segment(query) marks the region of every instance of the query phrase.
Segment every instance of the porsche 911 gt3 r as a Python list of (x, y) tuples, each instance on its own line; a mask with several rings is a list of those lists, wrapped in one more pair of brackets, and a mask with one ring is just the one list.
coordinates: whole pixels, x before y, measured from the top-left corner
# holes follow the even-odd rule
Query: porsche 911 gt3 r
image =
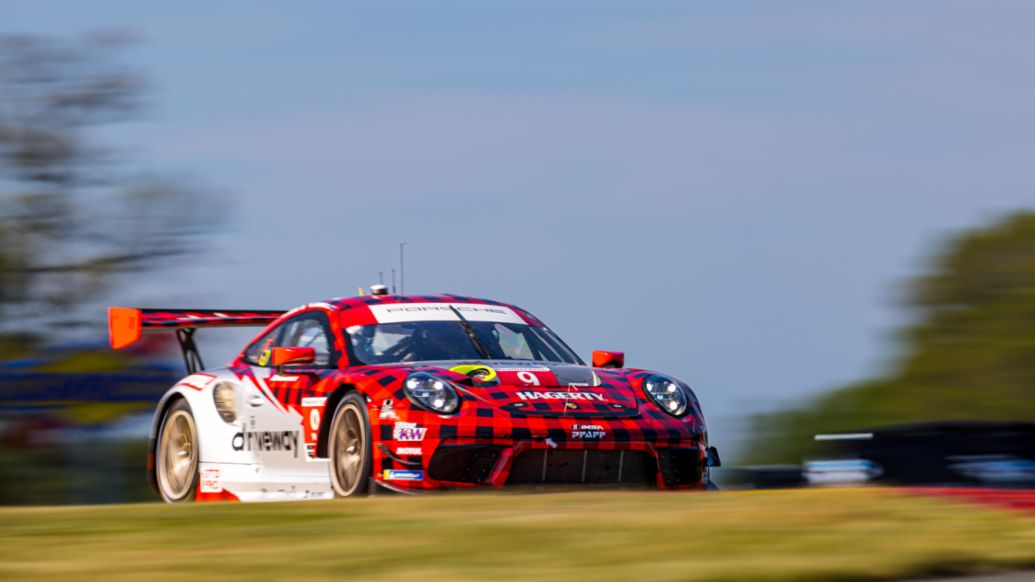
[[(687, 385), (669, 376), (625, 367), (621, 352), (595, 352), (589, 367), (539, 319), (514, 305), (460, 296), (391, 296), (384, 294), (317, 302), (288, 311), (177, 310), (109, 308), (111, 345), (117, 349), (136, 343), (144, 331), (175, 330), (190, 374), (168, 390), (156, 407), (148, 466), (151, 483), (165, 501), (279, 500), (361, 495), (376, 486), (403, 492), (461, 488), (559, 484), (602, 484), (677, 489), (708, 488), (710, 467), (718, 464), (697, 398)], [(208, 326), (266, 326), (227, 367), (205, 370), (194, 342), (195, 331)]]

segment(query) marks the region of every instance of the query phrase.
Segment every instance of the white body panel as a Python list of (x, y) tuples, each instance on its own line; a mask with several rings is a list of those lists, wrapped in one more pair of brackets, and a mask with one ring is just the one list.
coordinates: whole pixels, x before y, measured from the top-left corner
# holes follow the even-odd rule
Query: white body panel
[[(257, 464), (253, 465), (222, 463), (203, 463), (199, 466), (202, 476), (211, 478), (207, 487), (201, 487), (205, 482), (205, 478), (199, 486), (203, 493), (220, 493), (224, 491), (231, 493), (241, 501), (279, 501), (333, 498), (333, 492), (329, 478), (316, 479), (295, 475), (284, 475), (268, 470)], [(326, 469), (326, 461), (321, 462)]]
[[(327, 459), (312, 458), (307, 449), (302, 431), (308, 428), (309, 418), (304, 426), (302, 414), (278, 402), (268, 388), (275, 371), (267, 368), (253, 368), (256, 379), (240, 378), (228, 370), (213, 370), (190, 375), (175, 385), (164, 395), (156, 413), (153, 437), (157, 437), (162, 420), (159, 416), (169, 398), (180, 396), (188, 402), (195, 420), (199, 452), (199, 494), (231, 493), (242, 501), (267, 501), (324, 498), (333, 497)], [(232, 423), (224, 421), (215, 408), (212, 391), (221, 381), (234, 386), (237, 417)]]

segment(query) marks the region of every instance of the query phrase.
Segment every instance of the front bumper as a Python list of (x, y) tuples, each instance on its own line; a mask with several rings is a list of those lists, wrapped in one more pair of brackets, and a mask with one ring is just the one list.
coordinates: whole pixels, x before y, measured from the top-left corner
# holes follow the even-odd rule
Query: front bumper
[[(487, 487), (578, 485), (668, 489), (704, 489), (709, 482), (707, 437), (679, 419), (652, 417), (631, 419), (504, 417), (487, 418), (444, 417), (418, 411), (409, 411), (398, 418), (382, 419), (375, 438), (373, 476), (378, 483), (391, 489), (406, 491)], [(376, 410), (371, 413), (372, 420), (378, 418)], [(412, 429), (400, 431), (397, 426)]]

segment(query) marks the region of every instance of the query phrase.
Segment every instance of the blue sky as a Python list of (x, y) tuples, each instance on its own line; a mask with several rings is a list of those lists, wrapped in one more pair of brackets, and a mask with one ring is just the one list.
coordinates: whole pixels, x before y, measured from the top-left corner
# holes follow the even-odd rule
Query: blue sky
[(594, 348), (625, 349), (629, 364), (673, 373), (697, 387), (719, 445), (736, 442), (746, 412), (771, 409), (879, 370), (891, 351), (889, 333), (907, 316), (896, 307), (902, 284), (949, 233), (1035, 203), (1035, 4), (1027, 2), (364, 2), (259, 3), (67, 2), (6, 0), (0, 4), (0, 31), (63, 35), (102, 29), (130, 31), (142, 41), (127, 57), (148, 76), (152, 88), (146, 119), (111, 133), (141, 167), (191, 176), (231, 197), (235, 212), (208, 252), (173, 274), (128, 285), (120, 302), (272, 308), (354, 293), (395, 264), (400, 240), (408, 241), (407, 290), (481, 295), (517, 303), (545, 319), (584, 356)]

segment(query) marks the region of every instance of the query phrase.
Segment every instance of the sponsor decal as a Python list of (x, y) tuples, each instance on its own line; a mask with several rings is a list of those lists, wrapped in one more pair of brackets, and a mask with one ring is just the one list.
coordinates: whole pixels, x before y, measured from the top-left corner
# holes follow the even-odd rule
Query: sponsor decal
[(383, 471), (383, 479), (387, 480), (406, 481), (424, 481), (424, 471), (420, 470), (395, 470), (387, 469)]
[(419, 447), (399, 447), (394, 450), (397, 455), (422, 455), (422, 449)]
[(259, 366), (266, 366), (269, 362), (271, 358), (271, 349), (264, 349), (260, 355), (257, 361)]
[(301, 415), (304, 420), (302, 424), (306, 443), (314, 443), (318, 438), (319, 429), (322, 421), (324, 409), (327, 397), (303, 397), (301, 400)]
[(200, 473), (199, 486), (201, 493), (221, 493), (223, 490), (221, 479), (220, 470), (216, 468), (209, 468), (207, 469), (202, 469)]
[(522, 400), (528, 401), (543, 400), (559, 400), (600, 402), (606, 401), (604, 395), (592, 392), (571, 392), (549, 391), (545, 392), (535, 391), (518, 391), (517, 396)]
[(420, 426), (414, 423), (398, 422), (393, 425), (393, 439), (399, 441), (418, 442), (423, 440), (428, 429)]
[(235, 434), (232, 439), (232, 446), (235, 451), (280, 451), (293, 452), (294, 457), (298, 457), (298, 431), (250, 431), (246, 429)]
[(381, 409), (379, 415), (379, 419), (384, 420), (393, 420), (398, 418), (395, 412), (392, 399), (386, 399), (382, 404)]
[(596, 424), (576, 424), (572, 426), (571, 438), (576, 439), (592, 439), (597, 440), (606, 437), (606, 430), (602, 425)]

